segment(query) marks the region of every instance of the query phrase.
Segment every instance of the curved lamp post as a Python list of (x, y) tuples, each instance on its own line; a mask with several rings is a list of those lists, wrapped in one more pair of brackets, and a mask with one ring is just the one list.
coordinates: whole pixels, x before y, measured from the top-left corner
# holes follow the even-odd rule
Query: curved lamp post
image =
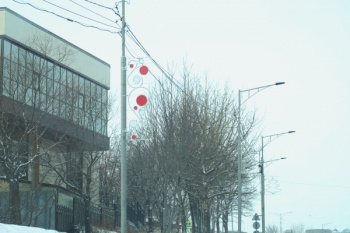
[[(244, 90), (239, 90), (239, 94), (238, 98), (239, 102), (238, 107), (238, 137), (239, 141), (238, 154), (238, 233), (241, 233), (242, 213), (242, 161), (242, 142), (241, 121), (241, 105), (243, 104), (249, 99), (256, 94), (271, 86), (282, 85), (286, 83), (284, 82), (276, 82), (276, 83), (268, 85), (258, 87)], [(244, 93), (247, 92), (248, 96), (246, 100), (242, 102), (242, 93)]]
[[(264, 161), (264, 154), (263, 152), (265, 147), (274, 140), (281, 136), (285, 134), (294, 133), (296, 132), (294, 131), (289, 131), (287, 132), (276, 134), (266, 136), (262, 136), (262, 140), (261, 155), (260, 163), (259, 168), (260, 166), (261, 180), (261, 201), (262, 221), (262, 233), (265, 233), (265, 184), (264, 167), (264, 163), (271, 162), (283, 159), (285, 159), (284, 157), (282, 158), (268, 161)], [(267, 139), (267, 143), (265, 145), (264, 143), (264, 139)]]

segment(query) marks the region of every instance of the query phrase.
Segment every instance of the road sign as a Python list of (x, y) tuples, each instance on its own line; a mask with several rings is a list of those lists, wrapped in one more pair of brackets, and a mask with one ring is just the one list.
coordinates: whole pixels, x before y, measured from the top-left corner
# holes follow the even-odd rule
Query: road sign
[(253, 228), (257, 230), (258, 229), (260, 228), (260, 223), (258, 222), (254, 222), (253, 224)]
[(256, 215), (254, 215), (252, 220), (255, 221), (260, 221), (260, 219), (257, 213), (254, 214)]

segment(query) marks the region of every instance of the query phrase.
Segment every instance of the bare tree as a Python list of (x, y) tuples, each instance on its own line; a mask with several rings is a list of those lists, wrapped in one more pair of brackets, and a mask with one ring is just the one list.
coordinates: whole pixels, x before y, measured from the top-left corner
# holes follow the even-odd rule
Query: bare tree
[(267, 225), (266, 228), (266, 233), (279, 233), (279, 229), (277, 225)]
[[(136, 165), (133, 171), (138, 176), (147, 178), (151, 183), (141, 182), (134, 187), (149, 190), (146, 196), (155, 200), (159, 215), (162, 232), (169, 232), (172, 220), (168, 216), (181, 216), (182, 226), (186, 227), (186, 212), (191, 211), (193, 232), (210, 232), (212, 215), (217, 207), (217, 199), (229, 201), (225, 210), (219, 205), (218, 217), (232, 208), (236, 195), (236, 184), (237, 127), (235, 96), (227, 89), (221, 92), (208, 83), (201, 83), (192, 76), (186, 70), (183, 74), (183, 81), (181, 85), (174, 84), (174, 81), (164, 82), (152, 93), (151, 103), (146, 110), (145, 118), (140, 129), (141, 137), (148, 140), (135, 143), (130, 164), (139, 164), (143, 167), (147, 166), (148, 175), (138, 175), (142, 168)], [(243, 160), (245, 169), (243, 180), (245, 185), (244, 193), (246, 197), (255, 195), (251, 182), (254, 176), (249, 173), (253, 167), (253, 159), (251, 151), (253, 147), (255, 138), (251, 136), (255, 125), (254, 115), (245, 114), (244, 137), (248, 143), (245, 151)], [(246, 208), (250, 205), (250, 198), (244, 199)], [(188, 201), (188, 206), (183, 201)], [(139, 160), (144, 162), (135, 163)], [(148, 187), (144, 187), (147, 183)]]

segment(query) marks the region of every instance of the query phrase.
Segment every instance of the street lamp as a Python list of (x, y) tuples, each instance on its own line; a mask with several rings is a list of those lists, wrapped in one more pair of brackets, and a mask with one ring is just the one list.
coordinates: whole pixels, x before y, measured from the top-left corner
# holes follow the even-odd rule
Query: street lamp
[[(239, 102), (238, 107), (238, 137), (239, 141), (238, 152), (238, 233), (241, 233), (242, 211), (242, 159), (242, 142), (241, 121), (241, 105), (244, 103), (253, 96), (259, 92), (262, 91), (267, 88), (272, 86), (281, 85), (285, 84), (285, 82), (276, 82), (276, 83), (268, 85), (258, 87), (244, 90), (239, 90), (239, 94), (238, 98)], [(245, 101), (241, 101), (242, 96), (241, 96), (243, 92), (248, 92), (248, 97)], [(250, 93), (253, 92), (252, 94)]]
[[(265, 233), (265, 186), (264, 167), (264, 163), (276, 161), (282, 159), (286, 159), (284, 158), (283, 158), (267, 161), (264, 162), (264, 156), (263, 151), (264, 153), (264, 147), (265, 147), (274, 140), (279, 137), (285, 134), (294, 133), (296, 132), (294, 131), (289, 131), (287, 132), (276, 134), (266, 136), (262, 136), (262, 140), (261, 155), (260, 163), (261, 183), (261, 201), (262, 221), (262, 233)], [(264, 139), (268, 139), (268, 141), (265, 145), (264, 143)]]

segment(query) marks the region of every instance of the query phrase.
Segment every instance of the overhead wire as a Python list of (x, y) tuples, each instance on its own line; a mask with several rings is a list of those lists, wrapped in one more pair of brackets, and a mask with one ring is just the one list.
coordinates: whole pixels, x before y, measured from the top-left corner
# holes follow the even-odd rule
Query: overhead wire
[[(114, 34), (119, 34), (120, 36), (120, 31), (114, 31), (107, 29), (96, 26), (83, 23), (79, 21), (68, 18), (54, 12), (38, 7), (30, 3), (26, 2), (22, 0), (21, 2), (17, 0), (11, 0), (19, 4), (28, 5), (37, 10), (45, 12), (51, 14), (55, 15), (55, 16), (80, 25), (85, 27), (92, 28), (102, 31), (108, 32)], [(116, 29), (118, 29), (117, 27)]]
[(281, 181), (279, 182), (293, 184), (298, 185), (311, 186), (315, 186), (327, 188), (337, 188), (350, 189), (350, 187), (348, 186), (333, 185), (325, 184), (316, 184), (312, 183), (296, 182), (285, 181)]
[(137, 38), (128, 25), (127, 26), (128, 30), (126, 32), (127, 34), (136, 44), (146, 55), (153, 63), (163, 74), (168, 80), (176, 86), (179, 90), (183, 91), (183, 90), (178, 83), (176, 83), (169, 73), (166, 72), (164, 68), (162, 68), (160, 64), (156, 61), (144, 47), (141, 43)]
[(106, 9), (114, 10), (114, 8), (105, 6), (91, 1), (89, 0), (84, 0), (87, 2), (95, 5)]
[(92, 21), (103, 25), (106, 26), (116, 29), (121, 29), (116, 27), (114, 26), (112, 26), (108, 24), (106, 24), (104, 23), (90, 18), (85, 16), (72, 11), (60, 6), (50, 2), (51, 1), (44, 0), (43, 1), (56, 7), (68, 12), (76, 15), (81, 17)]
[(72, 0), (67, 0), (81, 7), (82, 8), (83, 8), (88, 11), (101, 17), (102, 18), (103, 18), (113, 23), (117, 23), (116, 22), (96, 12), (76, 2)]

